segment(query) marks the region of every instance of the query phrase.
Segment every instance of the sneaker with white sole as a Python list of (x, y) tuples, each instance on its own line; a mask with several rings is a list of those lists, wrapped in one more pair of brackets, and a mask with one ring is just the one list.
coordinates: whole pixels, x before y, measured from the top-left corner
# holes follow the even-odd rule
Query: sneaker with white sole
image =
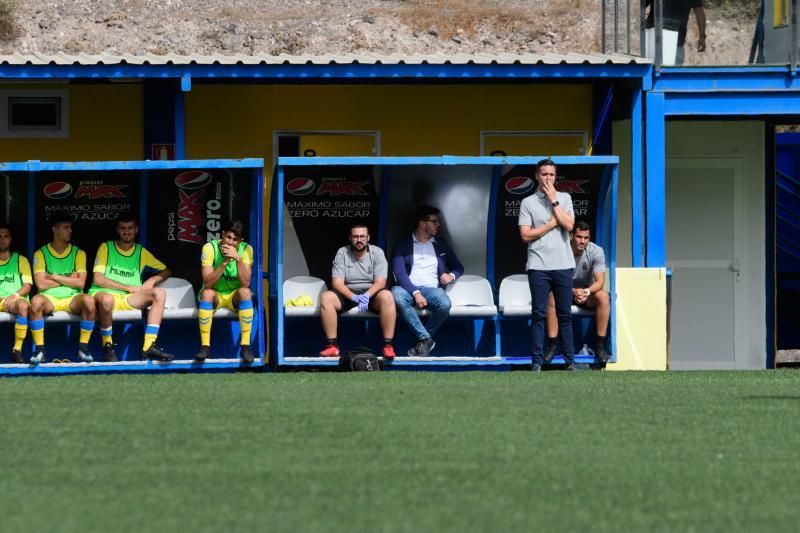
[(37, 365), (44, 362), (46, 357), (45, 354), (44, 350), (39, 350), (33, 354), (29, 361), (31, 365)]

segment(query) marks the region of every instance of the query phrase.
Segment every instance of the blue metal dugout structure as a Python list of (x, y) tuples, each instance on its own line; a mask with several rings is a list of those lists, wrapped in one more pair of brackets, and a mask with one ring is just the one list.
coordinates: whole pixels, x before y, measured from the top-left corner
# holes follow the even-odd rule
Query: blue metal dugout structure
[[(46, 363), (37, 366), (0, 364), (0, 375), (127, 372), (212, 371), (232, 370), (244, 366), (264, 368), (265, 341), (262, 312), (262, 223), (263, 159), (213, 159), (208, 160), (76, 162), (29, 162), (0, 164), (0, 182), (7, 201), (0, 207), (7, 220), (12, 221), (13, 249), (32, 260), (34, 251), (51, 240), (49, 217), (57, 213), (67, 213), (73, 220), (73, 244), (87, 252), (88, 291), (95, 252), (99, 243), (115, 239), (114, 221), (121, 212), (132, 212), (139, 217), (138, 241), (172, 271), (171, 289), (167, 289), (167, 306), (157, 342), (177, 357), (170, 363), (143, 361), (140, 357), (145, 321), (142, 316), (115, 316), (113, 333), (120, 361), (115, 363), (83, 363), (75, 361), (80, 317), (61, 313), (45, 318)], [(243, 365), (238, 358), (240, 330), (236, 314), (225, 309), (215, 312), (212, 335), (212, 357), (203, 364), (193, 363), (192, 357), (199, 346), (196, 303), (196, 294), (200, 287), (200, 250), (207, 241), (218, 237), (223, 224), (234, 217), (246, 222), (245, 240), (251, 244), (254, 252), (251, 287), (255, 309), (251, 345), (258, 358), (252, 365)], [(0, 312), (0, 330), (7, 341), (0, 349), (0, 361), (8, 364), (13, 336), (13, 316)], [(102, 361), (99, 333), (95, 332), (89, 345), (96, 361)], [(31, 352), (29, 335), (23, 347), (24, 355)]]
[[(441, 157), (279, 157), (271, 190), (269, 268), (270, 342), (271, 363), (278, 368), (334, 367), (338, 360), (316, 356), (324, 342), (318, 311), (311, 306), (287, 313), (285, 303), (298, 295), (283, 293), (286, 280), (317, 280), (307, 295), (315, 299), (323, 282), (329, 282), (331, 263), (337, 249), (347, 244), (347, 231), (356, 220), (365, 223), (370, 230), (371, 243), (383, 248), (391, 265), (391, 250), (398, 238), (413, 230), (413, 215), (416, 205), (428, 204), (440, 207), (444, 224), (440, 235), (450, 243), (465, 266), (465, 273), (491, 287), (490, 304), (494, 312), (470, 314), (469, 302), (456, 317), (454, 311), (436, 335), (438, 349), (428, 358), (398, 357), (386, 366), (398, 369), (507, 367), (529, 364), (529, 306), (526, 313), (513, 316), (498, 310), (500, 286), (504, 277), (525, 272), (526, 247), (519, 238), (517, 222), (520, 201), (535, 190), (534, 165), (544, 157)], [(593, 229), (593, 240), (605, 248), (610, 294), (615, 294), (618, 157), (612, 156), (553, 157), (558, 166), (558, 189), (572, 193), (577, 217), (587, 220)], [(358, 346), (378, 346), (382, 336), (375, 317), (341, 315), (338, 322), (340, 345), (344, 350)], [(574, 315), (576, 351), (594, 334), (592, 315)], [(395, 351), (402, 354), (413, 342), (405, 326), (398, 320), (395, 336)], [(610, 330), (612, 354), (617, 353), (614, 335), (615, 310), (613, 296)], [(595, 363), (594, 356), (577, 356), (578, 362)], [(559, 356), (553, 364), (564, 363)]]

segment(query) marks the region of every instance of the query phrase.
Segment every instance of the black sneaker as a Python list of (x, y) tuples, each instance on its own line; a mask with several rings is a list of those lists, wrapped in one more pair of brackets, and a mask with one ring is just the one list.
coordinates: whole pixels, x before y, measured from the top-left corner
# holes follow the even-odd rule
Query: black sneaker
[(432, 337), (429, 337), (418, 342), (416, 347), (417, 355), (424, 357), (429, 356), (436, 344)]
[(21, 350), (13, 350), (11, 353), (11, 362), (14, 364), (24, 364), (24, 361)]
[(103, 347), (103, 358), (104, 362), (117, 362), (118, 360), (114, 347), (113, 343), (106, 343)]
[(435, 343), (431, 337), (425, 339), (419, 340), (416, 343), (414, 347), (410, 348), (407, 352), (407, 356), (428, 356), (434, 347)]
[(595, 354), (597, 359), (600, 363), (604, 364), (609, 360), (610, 354), (606, 349), (605, 345), (599, 342), (595, 347)]
[(242, 346), (241, 348), (240, 355), (242, 359), (245, 363), (249, 364), (254, 362), (254, 355), (250, 347), (251, 346)]
[(167, 362), (171, 361), (174, 359), (173, 355), (166, 352), (161, 349), (154, 344), (150, 346), (150, 348), (142, 353), (143, 357), (152, 360)]
[(195, 362), (201, 363), (205, 361), (206, 358), (210, 357), (210, 346), (201, 345), (199, 351), (195, 354), (194, 358)]
[(543, 355), (543, 361), (548, 364), (551, 363), (553, 358), (556, 353), (558, 346), (556, 342), (552, 342), (554, 343), (549, 343)]

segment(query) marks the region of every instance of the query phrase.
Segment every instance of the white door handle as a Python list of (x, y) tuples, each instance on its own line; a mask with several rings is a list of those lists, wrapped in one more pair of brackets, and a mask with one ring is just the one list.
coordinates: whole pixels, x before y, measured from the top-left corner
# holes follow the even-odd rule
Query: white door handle
[(739, 258), (735, 258), (732, 262), (730, 267), (733, 272), (737, 272), (737, 273), (741, 271), (741, 261)]

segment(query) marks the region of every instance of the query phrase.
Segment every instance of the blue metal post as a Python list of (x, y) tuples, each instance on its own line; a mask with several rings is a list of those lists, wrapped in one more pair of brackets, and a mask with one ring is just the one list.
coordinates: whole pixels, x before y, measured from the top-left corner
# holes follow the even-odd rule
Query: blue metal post
[(174, 120), (175, 142), (175, 156), (177, 160), (185, 159), (185, 99), (184, 92), (180, 91), (176, 91), (174, 95)]
[(284, 325), (283, 292), (282, 288), (283, 282), (283, 251), (284, 247), (283, 236), (284, 178), (284, 170), (280, 165), (277, 169), (277, 176), (272, 177), (276, 188), (275, 203), (269, 207), (274, 215), (275, 227), (270, 230), (275, 239), (275, 260), (274, 264), (275, 276), (275, 290), (276, 296), (275, 313), (272, 319), (276, 321), (276, 363), (279, 367), (284, 361)]
[(631, 162), (630, 166), (631, 188), (631, 222), (632, 226), (631, 237), (632, 266), (638, 268), (644, 266), (643, 254), (644, 250), (643, 233), (644, 223), (643, 184), (643, 163), (642, 159), (644, 148), (642, 130), (642, 91), (637, 87), (633, 92), (631, 114)]
[(665, 105), (663, 93), (649, 92), (646, 96), (646, 181), (645, 194), (646, 216), (646, 246), (645, 261), (647, 267), (666, 267), (666, 240), (665, 165), (665, 120), (664, 109)]
[[(263, 263), (264, 259), (263, 236), (263, 168), (257, 168), (252, 174), (251, 203), (251, 209), (255, 216), (251, 215), (251, 240), (255, 245), (258, 260), (254, 261), (256, 270), (254, 278), (256, 285), (255, 290), (259, 307), (267, 317), (269, 306), (263, 295)], [(258, 352), (263, 364), (265, 360), (265, 340), (266, 330), (261, 325), (265, 325), (267, 319), (258, 318), (259, 323), (254, 316), (254, 326), (256, 327)]]
[(776, 135), (774, 126), (768, 125), (766, 129), (765, 151), (766, 155), (765, 184), (765, 249), (766, 253), (765, 262), (765, 274), (766, 340), (766, 368), (775, 368), (777, 322), (776, 317), (776, 291), (777, 287), (776, 256), (777, 225), (776, 216), (776, 182), (777, 178)]

